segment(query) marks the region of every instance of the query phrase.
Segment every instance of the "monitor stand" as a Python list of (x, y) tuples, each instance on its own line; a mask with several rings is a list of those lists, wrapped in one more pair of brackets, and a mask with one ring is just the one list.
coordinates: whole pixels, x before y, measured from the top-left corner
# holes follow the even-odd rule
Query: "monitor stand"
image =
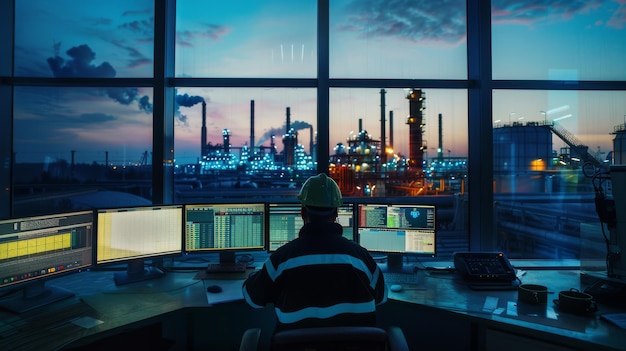
[(156, 267), (148, 266), (144, 266), (144, 259), (135, 259), (127, 263), (127, 270), (124, 272), (119, 272), (114, 274), (114, 280), (116, 285), (123, 285), (136, 282), (153, 279), (159, 278), (163, 276), (164, 272)]
[(397, 273), (414, 274), (415, 272), (414, 266), (410, 265), (404, 265), (404, 255), (400, 253), (392, 254), (391, 253), (387, 255), (387, 261), (386, 265), (379, 265), (384, 273)]
[(59, 287), (50, 286), (46, 286), (44, 280), (41, 280), (28, 283), (22, 288), (22, 292), (13, 297), (2, 298), (0, 301), (0, 308), (16, 313), (23, 313), (61, 300), (73, 297), (74, 293)]
[(236, 256), (234, 251), (224, 251), (219, 253), (219, 263), (209, 263), (206, 269), (206, 273), (240, 273), (245, 272), (247, 267), (247, 263), (243, 262), (236, 262)]

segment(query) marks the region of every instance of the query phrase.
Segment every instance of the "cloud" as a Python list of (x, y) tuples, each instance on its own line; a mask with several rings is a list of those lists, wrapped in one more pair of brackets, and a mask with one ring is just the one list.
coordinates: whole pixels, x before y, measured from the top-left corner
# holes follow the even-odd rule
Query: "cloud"
[[(96, 57), (95, 53), (88, 45), (84, 44), (70, 48), (66, 53), (71, 58), (67, 60), (59, 56), (58, 52), (60, 51), (61, 43), (55, 43), (54, 48), (55, 52), (55, 56), (47, 59), (48, 64), (54, 76), (64, 78), (112, 78), (116, 76), (116, 71), (111, 64), (105, 61), (96, 66), (93, 62)], [(149, 96), (144, 96), (140, 97), (138, 88), (132, 87), (116, 87), (104, 89), (105, 94), (110, 98), (125, 106), (137, 101), (140, 109), (148, 113), (152, 113), (152, 105), (149, 101)]]
[(147, 113), (152, 113), (153, 111), (153, 107), (152, 102), (151, 104), (148, 96), (142, 96), (142, 97), (138, 99), (139, 108)]
[(154, 17), (150, 17), (146, 20), (135, 20), (123, 23), (117, 27), (128, 30), (133, 33), (139, 34), (146, 37), (154, 37)]
[(66, 53), (71, 58), (67, 61), (58, 55), (61, 43), (54, 44), (56, 55), (47, 59), (49, 66), (55, 77), (70, 78), (78, 77), (101, 78), (113, 78), (116, 74), (115, 70), (108, 62), (104, 62), (97, 66), (92, 63), (96, 56), (89, 46), (84, 44), (70, 48)]
[(624, 29), (626, 22), (626, 0), (614, 0), (618, 5), (618, 9), (612, 14), (611, 18), (607, 22), (607, 26), (618, 29)]
[(88, 124), (94, 123), (97, 124), (104, 122), (111, 121), (118, 119), (114, 116), (102, 113), (87, 113), (79, 116), (78, 116), (77, 120)]
[(464, 10), (466, 1), (463, 0), (421, 1), (417, 3), (413, 0), (392, 0), (388, 1), (366, 0), (354, 0), (347, 5), (347, 12), (346, 23), (340, 26), (339, 30), (357, 32), (360, 36), (381, 37), (393, 37), (414, 42), (433, 41), (438, 41), (450, 43), (455, 43), (464, 39), (466, 34), (466, 23)]
[(580, 13), (585, 13), (593, 9), (600, 7), (604, 0), (543, 0), (539, 1), (531, 0), (526, 0), (522, 1), (516, 0), (493, 0), (492, 20), (494, 23), (507, 22), (530, 24), (534, 22), (548, 20), (552, 18), (570, 18)]
[[(344, 23), (338, 26), (339, 31), (353, 32), (363, 37), (391, 37), (412, 42), (435, 42), (456, 43), (466, 38), (465, 0), (418, 1), (412, 0), (392, 0), (388, 1), (372, 0), (352, 0), (346, 7), (346, 15)], [(518, 23), (527, 24), (554, 19), (568, 19), (578, 14), (587, 13), (592, 10), (597, 9), (604, 4), (618, 4), (606, 21), (607, 25), (616, 28), (623, 28), (626, 21), (626, 0), (492, 0), (492, 23)]]
[(34, 121), (30, 119), (15, 119), (14, 134), (18, 144), (27, 143), (35, 145), (46, 145), (50, 144), (61, 145), (69, 145), (67, 141), (77, 141), (76, 131), (88, 129), (93, 129), (101, 131), (105, 122), (118, 120), (118, 118), (110, 114), (98, 113), (89, 113), (74, 115), (51, 113), (44, 118)]
[(132, 68), (136, 68), (143, 65), (151, 65), (153, 61), (152, 59), (145, 56), (135, 47), (115, 42), (111, 42), (115, 45), (121, 49), (127, 51), (129, 58), (127, 67)]
[[(286, 122), (282, 127), (278, 128), (272, 128), (266, 131), (256, 143), (256, 147), (261, 145), (268, 140), (270, 140), (272, 136), (281, 137), (286, 133)], [(295, 132), (300, 130), (305, 129), (312, 127), (312, 125), (306, 122), (302, 121), (294, 121), (290, 123), (291, 130), (292, 128)]]
[(191, 107), (198, 103), (205, 102), (204, 98), (200, 96), (195, 96), (189, 95), (186, 93), (182, 95), (176, 95), (175, 102), (175, 116), (178, 122), (182, 123), (183, 125), (187, 126), (188, 124), (187, 116), (183, 114), (179, 111), (180, 106)]
[[(197, 31), (185, 30), (187, 31), (177, 31), (176, 36), (176, 45), (187, 47), (195, 47), (196, 44), (199, 44), (195, 41), (208, 38), (211, 41), (217, 41), (230, 32), (229, 28), (224, 26), (213, 24), (203, 24), (203, 30)], [(201, 44), (206, 44), (206, 42), (202, 40)]]

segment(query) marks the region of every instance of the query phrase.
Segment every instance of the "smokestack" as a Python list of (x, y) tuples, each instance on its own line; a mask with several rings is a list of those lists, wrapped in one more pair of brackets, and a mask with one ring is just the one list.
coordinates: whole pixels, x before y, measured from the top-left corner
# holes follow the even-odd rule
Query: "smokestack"
[(386, 131), (385, 126), (386, 128), (386, 123), (385, 119), (386, 115), (385, 108), (386, 108), (385, 103), (385, 97), (386, 91), (382, 88), (380, 92), (381, 98), (381, 156), (381, 164), (386, 164)]
[(202, 103), (202, 116), (201, 137), (201, 151), (200, 158), (202, 159), (205, 155), (205, 150), (207, 143), (207, 137), (206, 116), (206, 103), (204, 100)]
[(291, 133), (290, 108), (291, 107), (286, 107), (286, 132), (283, 138), (283, 143), (284, 149), (283, 151), (284, 155), (284, 159), (283, 161), (286, 165), (291, 166), (295, 164), (295, 147), (297, 144), (296, 133)]
[(362, 118), (359, 118), (358, 125), (358, 133), (360, 133), (363, 129), (363, 123)]
[(251, 100), (250, 103), (250, 145), (249, 143), (250, 151), (250, 156), (254, 156), (255, 136), (254, 134), (255, 130), (255, 105), (254, 100)]
[(443, 150), (442, 131), (442, 115), (440, 112), (438, 115), (438, 125), (439, 123), (438, 130), (438, 138), (439, 136), (438, 145), (438, 158), (441, 163), (443, 160)]
[(310, 131), (310, 154), (313, 155), (314, 145), (314, 137), (313, 126), (311, 126), (309, 127)]
[(393, 122), (393, 111), (389, 111), (389, 144), (393, 149), (394, 143)]
[(223, 151), (225, 155), (228, 155), (230, 152), (230, 130), (226, 129), (223, 129), (222, 133), (223, 137)]

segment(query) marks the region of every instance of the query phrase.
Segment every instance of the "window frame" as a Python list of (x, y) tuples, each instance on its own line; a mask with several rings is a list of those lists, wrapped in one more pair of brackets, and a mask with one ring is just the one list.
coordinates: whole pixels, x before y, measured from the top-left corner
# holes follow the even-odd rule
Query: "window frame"
[[(15, 77), (13, 73), (14, 35), (14, 12), (16, 0), (2, 2), (0, 13), (0, 29), (5, 36), (0, 43), (0, 116), (3, 126), (0, 132), (0, 154), (4, 165), (12, 165), (13, 91), (14, 86), (68, 87), (96, 87), (101, 86), (124, 87), (152, 87), (154, 92), (152, 174), (153, 192), (153, 203), (172, 203), (174, 188), (174, 170), (172, 166), (174, 142), (174, 96), (176, 87), (256, 87), (313, 88), (317, 90), (318, 155), (329, 155), (329, 92), (331, 88), (367, 88), (386, 89), (410, 87), (456, 89), (466, 89), (468, 93), (468, 184), (469, 250), (488, 250), (495, 247), (493, 231), (495, 226), (493, 211), (483, 211), (493, 206), (492, 176), (493, 172), (493, 162), (471, 162), (476, 159), (493, 159), (492, 102), (492, 91), (496, 89), (587, 90), (613, 90), (626, 91), (626, 81), (558, 81), (536, 80), (493, 80), (492, 75), (491, 38), (491, 1), (467, 0), (467, 79), (452, 80), (446, 79), (331, 79), (329, 75), (329, 0), (317, 0), (317, 37), (318, 43), (317, 78), (174, 78), (174, 58), (176, 6), (176, 0), (155, 0), (154, 63), (154, 74), (152, 78), (47, 78)], [(12, 192), (11, 166), (4, 166), (0, 171), (2, 190), (0, 197), (0, 218), (10, 218), (12, 214)], [(318, 157), (317, 172), (327, 172), (329, 164), (328, 157)]]

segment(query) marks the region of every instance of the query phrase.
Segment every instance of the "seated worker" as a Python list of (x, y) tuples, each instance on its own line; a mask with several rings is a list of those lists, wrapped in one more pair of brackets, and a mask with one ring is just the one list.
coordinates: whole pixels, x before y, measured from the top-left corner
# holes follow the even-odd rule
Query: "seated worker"
[(251, 274), (243, 284), (243, 294), (247, 303), (256, 308), (261, 308), (268, 304), (273, 304), (278, 322), (275, 331), (297, 328), (331, 326), (376, 326), (375, 316), (376, 306), (385, 302), (388, 296), (381, 271), (367, 250), (342, 236), (343, 229), (340, 224), (336, 223), (337, 209), (343, 203), (340, 190), (334, 180), (322, 173), (311, 177), (304, 183), (298, 196), (301, 205), (301, 215), (304, 222), (297, 238), (277, 249), (257, 272)]

